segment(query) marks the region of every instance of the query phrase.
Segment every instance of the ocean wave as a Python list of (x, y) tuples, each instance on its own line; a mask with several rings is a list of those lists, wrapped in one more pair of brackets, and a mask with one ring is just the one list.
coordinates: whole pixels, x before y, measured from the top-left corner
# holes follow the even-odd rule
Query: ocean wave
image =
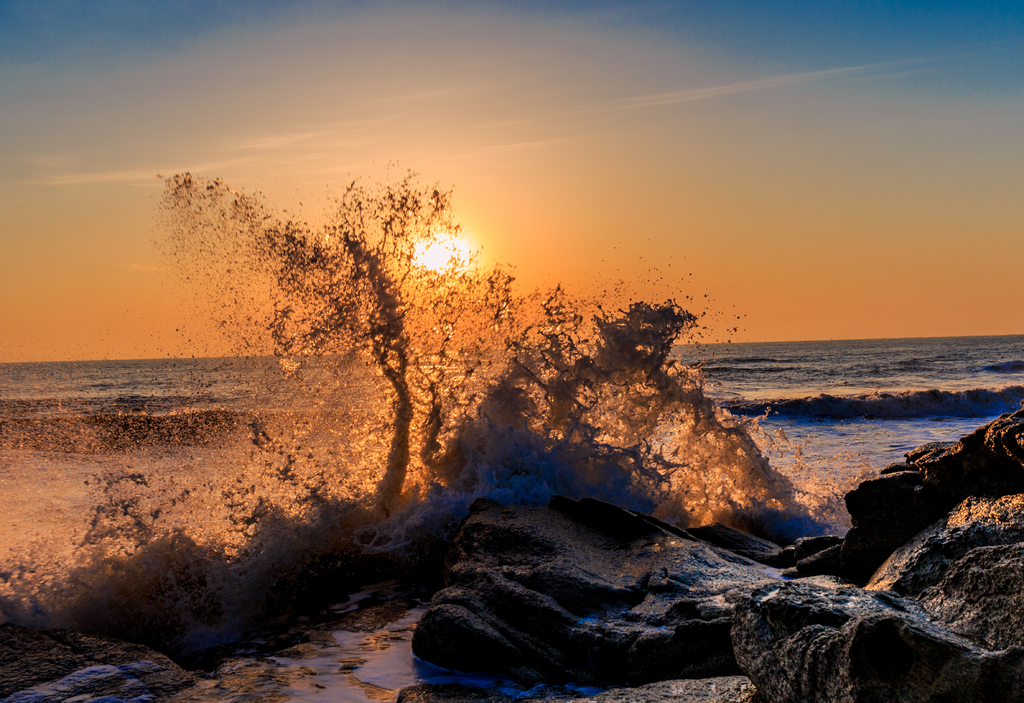
[(764, 415), (799, 418), (845, 419), (849, 418), (886, 419), (929, 417), (987, 417), (1018, 409), (1024, 400), (1024, 385), (1011, 385), (996, 389), (981, 388), (962, 391), (947, 391), (935, 389), (888, 392), (879, 391), (849, 396), (822, 394), (812, 397), (753, 401), (733, 400), (723, 401), (722, 405), (735, 414), (751, 416)]
[(1014, 360), (990, 365), (985, 367), (986, 370), (998, 373), (1024, 373), (1024, 360)]
[(726, 374), (733, 375), (756, 374), (765, 374), (799, 370), (797, 366), (789, 366), (755, 367), (725, 366), (717, 366), (707, 365), (703, 367), (703, 371), (708, 375)]

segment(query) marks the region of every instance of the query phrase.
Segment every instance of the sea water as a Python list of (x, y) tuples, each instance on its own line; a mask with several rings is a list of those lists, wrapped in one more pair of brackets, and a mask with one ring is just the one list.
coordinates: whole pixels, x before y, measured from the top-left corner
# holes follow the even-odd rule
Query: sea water
[[(235, 484), (246, 474), (237, 467), (262, 456), (260, 432), (281, 435), (281, 426), (309, 424), (308, 409), (329, 401), (330, 415), (384, 433), (361, 408), (371, 391), (362, 382), (324, 372), (296, 380), (283, 371), (279, 359), (263, 357), (0, 364), (0, 498), (4, 507), (0, 575), (5, 620), (37, 626), (72, 625), (103, 632), (110, 624), (96, 612), (83, 618), (82, 610), (110, 607), (109, 601), (75, 592), (107, 585), (81, 557), (97, 543), (89, 536), (109, 509), (160, 511), (167, 502), (200, 492), (198, 484), (222, 482), (214, 496), (200, 501), (203, 510), (231, 512), (216, 503), (233, 500), (223, 481), (225, 470)], [(750, 421), (744, 425), (776, 468), (795, 481), (843, 491), (926, 441), (952, 441), (1003, 413), (1018, 409), (1024, 399), (1024, 336), (676, 346), (672, 353), (679, 363), (701, 373), (706, 393), (725, 412)], [(421, 608), (388, 630), (392, 652), (368, 657), (363, 678), (333, 673), (356, 700), (420, 681), (446, 681), (445, 674), (413, 659), (408, 649), (409, 628)], [(193, 650), (252, 634), (253, 620), (242, 612), (223, 616), (212, 625), (193, 622), (194, 614), (181, 616), (194, 629), (174, 642), (190, 642)], [(320, 661), (291, 663), (283, 659), (274, 665), (292, 673), (287, 694), (312, 700), (329, 693), (306, 683), (301, 673)], [(541, 501), (535, 481), (506, 482), (496, 493), (511, 502)], [(245, 594), (246, 587), (220, 573), (223, 583), (211, 583), (210, 573), (200, 575), (201, 585)], [(373, 649), (357, 635), (340, 633), (339, 651)], [(286, 545), (310, 548), (293, 523), (279, 532)], [(849, 524), (834, 512), (824, 530), (842, 533)], [(449, 502), (453, 527), (467, 501)], [(150, 543), (140, 536), (129, 550), (140, 556)], [(196, 557), (232, 560), (220, 549)], [(299, 433), (313, 448), (318, 433)], [(321, 653), (327, 667), (336, 653), (331, 648)], [(181, 567), (167, 562), (162, 568), (172, 571)]]
[[(1024, 398), (1024, 336), (1005, 336), (856, 340), (715, 345), (701, 351), (709, 359), (704, 367), (711, 393), (722, 406), (739, 415), (761, 417), (760, 426), (766, 433), (783, 433), (791, 446), (798, 448), (803, 461), (820, 470), (829, 465), (863, 466), (871, 472), (902, 459), (906, 452), (931, 441), (953, 441), (1004, 413), (1019, 409)], [(794, 461), (795, 451), (779, 457), (780, 462)]]

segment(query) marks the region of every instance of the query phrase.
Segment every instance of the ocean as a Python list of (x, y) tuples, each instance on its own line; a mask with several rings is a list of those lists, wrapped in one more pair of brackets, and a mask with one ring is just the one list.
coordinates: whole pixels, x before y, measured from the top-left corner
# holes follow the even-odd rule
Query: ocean
[[(437, 432), (411, 430), (413, 452), (396, 489), (388, 473), (395, 454), (396, 402), (370, 364), (338, 356), (295, 358), (255, 357), (0, 364), (0, 499), (4, 508), (0, 553), (0, 619), (36, 627), (69, 627), (134, 640), (185, 658), (212, 646), (257, 635), (306, 597), (338, 609), (357, 588), (384, 577), (407, 575), (431, 560), (476, 497), (508, 503), (543, 503), (556, 493), (595, 497), (649, 511), (683, 526), (722, 520), (782, 541), (804, 534), (843, 533), (849, 527), (841, 496), (860, 481), (927, 441), (952, 441), (1024, 402), (1024, 336), (835, 341), (669, 346), (655, 382), (648, 343), (612, 344), (615, 335), (644, 327), (604, 326), (605, 343), (584, 354), (584, 342), (544, 379), (544, 403), (522, 404), (523, 377), (540, 378), (537, 351), (550, 363), (551, 340), (515, 349), (510, 366), (475, 360), (479, 372), (452, 385)], [(383, 689), (448, 676), (413, 659), (403, 638), (419, 609), (393, 629), (396, 659), (378, 663)], [(643, 370), (635, 395), (629, 388), (633, 366)], [(341, 699), (364, 700), (358, 687)], [(647, 350), (639, 362), (629, 350)]]

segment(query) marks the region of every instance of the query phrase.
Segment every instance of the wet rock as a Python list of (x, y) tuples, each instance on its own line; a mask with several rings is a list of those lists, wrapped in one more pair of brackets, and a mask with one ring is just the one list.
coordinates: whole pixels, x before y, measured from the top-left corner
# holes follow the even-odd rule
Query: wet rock
[[(918, 470), (913, 465), (905, 462), (895, 462), (887, 465), (879, 471), (879, 475), (887, 475), (892, 473), (896, 473), (909, 470)], [(947, 443), (951, 445), (956, 443)]]
[(782, 555), (783, 548), (777, 544), (742, 531), (719, 523), (715, 523), (710, 525), (686, 529), (687, 533), (701, 541), (714, 545), (762, 564), (780, 568), (785, 566)]
[(844, 540), (843, 536), (833, 535), (818, 536), (799, 538), (793, 544), (795, 558), (798, 561), (806, 559), (830, 548), (841, 546)]
[[(637, 687), (612, 689), (593, 696), (571, 697), (557, 693), (546, 695), (530, 696), (529, 701), (570, 701), (580, 703), (761, 703), (753, 684), (744, 676), (662, 681)], [(457, 684), (422, 684), (402, 689), (396, 703), (506, 703), (516, 699), (500, 692)]]
[(941, 582), (921, 593), (920, 600), (931, 615), (955, 632), (987, 647), (1002, 648), (1013, 646), (1024, 646), (1024, 543), (975, 548), (949, 568)]
[(876, 571), (866, 587), (873, 590), (888, 589), (906, 595), (917, 595), (926, 589), (939, 583), (955, 563), (976, 547), (1024, 542), (1024, 493), (995, 498), (969, 497), (957, 506), (944, 518), (923, 530), (894, 552)]
[(854, 588), (825, 588), (798, 582), (763, 586), (735, 607), (732, 636), (737, 661), (767, 702), (776, 703), (833, 703), (974, 701), (987, 703), (1024, 701), (1024, 649), (1017, 647), (996, 651), (984, 649), (932, 622), (919, 603), (885, 592), (872, 592)]
[(826, 575), (838, 575), (841, 571), (842, 539), (839, 543), (825, 549), (813, 553), (797, 562), (795, 566), (795, 570), (798, 577), (804, 577)]
[[(789, 570), (783, 575), (794, 578), (801, 576), (801, 572), (795, 568), (798, 562), (810, 559), (816, 555), (830, 548), (842, 545), (844, 538), (837, 535), (825, 535), (799, 538), (791, 545), (785, 547), (780, 555), (781, 566)], [(829, 571), (815, 571), (816, 567), (805, 566), (806, 575), (810, 575), (813, 570), (815, 574), (826, 573), (839, 573), (835, 566)]]
[(853, 526), (845, 538), (842, 556), (842, 576), (856, 583), (866, 583), (877, 568), (900, 546), (929, 525), (940, 519), (955, 506), (969, 496), (999, 496), (1024, 492), (1024, 410), (1011, 414), (1006, 414), (954, 443), (931, 443), (909, 452), (904, 471), (897, 464), (886, 467), (884, 475), (864, 482), (845, 497)]
[(761, 703), (762, 699), (757, 694), (756, 689), (749, 679), (743, 676), (663, 681), (634, 688), (623, 688), (610, 690), (593, 697), (581, 700), (591, 703)]
[(30, 700), (40, 703), (44, 701), (60, 701), (77, 696), (87, 696), (81, 700), (108, 695), (124, 698), (136, 698), (147, 695), (156, 700), (167, 698), (193, 683), (193, 677), (164, 655), (140, 645), (63, 630), (36, 631), (12, 624), (2, 624), (0, 628), (0, 695), (10, 701)]
[(516, 699), (494, 690), (453, 683), (445, 684), (420, 684), (403, 688), (399, 693), (395, 703), (510, 703)]
[(525, 683), (570, 681), (588, 685), (636, 684), (669, 679), (738, 674), (729, 638), (732, 603), (757, 586), (772, 580), (758, 563), (681, 535), (626, 511), (595, 501), (582, 501), (574, 505), (561, 498), (554, 507), (503, 506), (478, 500), (454, 537), (447, 558), (445, 588), (437, 593), (415, 632), (412, 649), (421, 658), (452, 670), (500, 673)]

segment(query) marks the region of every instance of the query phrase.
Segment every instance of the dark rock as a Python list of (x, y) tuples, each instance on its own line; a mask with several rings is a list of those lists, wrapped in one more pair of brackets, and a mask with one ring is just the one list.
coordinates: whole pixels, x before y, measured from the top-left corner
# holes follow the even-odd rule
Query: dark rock
[[(558, 692), (547, 695), (535, 695), (532, 691), (528, 701), (570, 701), (580, 703), (760, 703), (756, 690), (750, 680), (741, 676), (663, 681), (636, 687), (612, 689), (593, 696), (577, 697)], [(506, 703), (517, 699), (497, 691), (456, 684), (422, 684), (401, 689), (396, 703)]]
[(596, 530), (611, 538), (626, 542), (630, 542), (643, 537), (667, 532), (686, 539), (692, 539), (688, 532), (647, 515), (608, 503), (588, 498), (576, 500), (554, 495), (548, 506), (565, 514), (581, 524)]
[(52, 694), (57, 701), (87, 694), (92, 697), (122, 693), (131, 698), (148, 695), (157, 700), (171, 696), (194, 682), (193, 677), (164, 655), (140, 645), (63, 630), (36, 631), (9, 623), (0, 625), (0, 698), (36, 687), (46, 687), (47, 691), (39, 692), (38, 700), (48, 700), (45, 694)]
[(985, 646), (993, 648), (1024, 646), (1024, 543), (975, 548), (949, 568), (943, 579), (936, 585), (924, 591), (920, 597), (921, 602), (932, 616), (953, 631)]
[(881, 475), (886, 475), (911, 470), (917, 471), (917, 467), (906, 462), (897, 462), (895, 463), (891, 463), (885, 466), (879, 473)]
[(864, 482), (845, 497), (853, 525), (846, 537), (842, 557), (842, 576), (856, 583), (866, 583), (877, 568), (898, 547), (929, 525), (937, 521), (956, 505), (969, 496), (999, 496), (1024, 492), (1024, 410), (1011, 414), (1005, 414), (954, 443), (931, 443), (907, 453), (906, 471), (896, 471), (899, 465), (889, 465), (884, 476)]
[(732, 602), (759, 585), (772, 580), (759, 564), (644, 521), (632, 522), (625, 510), (612, 521), (590, 520), (594, 514), (617, 515), (604, 507), (593, 511), (597, 500), (575, 506), (562, 499), (557, 510), (548, 507), (504, 506), (478, 500), (453, 539), (447, 558), (446, 588), (438, 592), (414, 633), (413, 650), (419, 657), (441, 666), (462, 671), (484, 671), (505, 675), (525, 683), (571, 681), (586, 685), (636, 684), (665, 679), (737, 674), (729, 636)]
[(839, 543), (820, 551), (813, 553), (809, 556), (798, 561), (795, 568), (799, 577), (804, 577), (824, 575), (839, 575), (841, 568), (842, 539)]
[(761, 701), (754, 686), (748, 678), (741, 676), (723, 677), (664, 681), (633, 688), (612, 689), (593, 697), (580, 699), (589, 703), (757, 703)]
[(818, 536), (799, 538), (793, 544), (796, 560), (800, 561), (832, 547), (839, 546), (843, 543), (844, 538), (837, 535), (824, 535)]
[(734, 528), (719, 523), (715, 523), (710, 525), (687, 529), (686, 532), (698, 539), (760, 563), (777, 568), (784, 566), (781, 554), (783, 548), (774, 543)]
[(823, 588), (796, 581), (762, 587), (738, 604), (734, 612), (732, 636), (737, 661), (765, 699), (773, 703), (833, 703), (974, 701), (989, 703), (1024, 701), (1024, 649), (1017, 647), (999, 651), (985, 650), (933, 623), (919, 603), (884, 592), (871, 592), (853, 588)]
[(954, 563), (976, 547), (1024, 542), (1024, 493), (994, 498), (968, 497), (943, 519), (923, 530), (894, 552), (877, 570), (866, 587), (873, 590), (888, 589), (906, 595), (917, 595), (927, 588), (938, 584), (945, 576)]
[(841, 574), (853, 583), (865, 584), (880, 564), (897, 548), (944, 514), (948, 509), (940, 496), (924, 488), (922, 474), (913, 470), (886, 475), (863, 482), (853, 491), (846, 494), (846, 504), (853, 523), (843, 542), (841, 557)]
[(915, 455), (913, 462), (924, 474), (927, 483), (948, 496), (954, 505), (970, 495), (997, 496), (1024, 492), (1024, 410), (1011, 414), (1005, 414), (963, 438), (951, 447), (937, 446), (921, 456)]
[(454, 683), (446, 684), (420, 684), (403, 688), (399, 693), (395, 703), (510, 703), (516, 699), (497, 691)]
[(318, 630), (343, 630), (351, 632), (374, 632), (406, 616), (411, 608), (415, 607), (416, 603), (407, 598), (399, 597), (379, 603), (367, 602), (357, 609), (350, 611), (317, 626)]

